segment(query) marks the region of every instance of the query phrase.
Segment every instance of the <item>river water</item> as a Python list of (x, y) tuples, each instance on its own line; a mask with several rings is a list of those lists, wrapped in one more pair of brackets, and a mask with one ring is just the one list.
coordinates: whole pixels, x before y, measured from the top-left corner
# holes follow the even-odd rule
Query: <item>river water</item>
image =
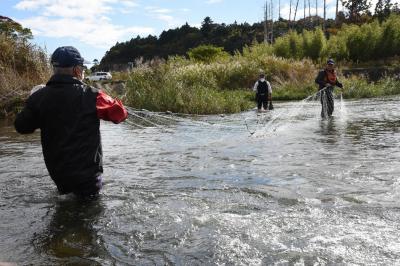
[(43, 163), (39, 134), (23, 136), (16, 134), (10, 121), (2, 121), (0, 130), (0, 261), (26, 265), (366, 265), (400, 265), (400, 131), (399, 97), (379, 99), (354, 101), (336, 101), (335, 117), (323, 121), (320, 117), (320, 104), (316, 102), (276, 103), (274, 111), (259, 116), (253, 111), (233, 115), (190, 118), (169, 115), (172, 119), (148, 117), (157, 127), (133, 116), (124, 124), (102, 123), (101, 128), (104, 153), (104, 188), (99, 199), (91, 202), (81, 202), (71, 196), (59, 196)]

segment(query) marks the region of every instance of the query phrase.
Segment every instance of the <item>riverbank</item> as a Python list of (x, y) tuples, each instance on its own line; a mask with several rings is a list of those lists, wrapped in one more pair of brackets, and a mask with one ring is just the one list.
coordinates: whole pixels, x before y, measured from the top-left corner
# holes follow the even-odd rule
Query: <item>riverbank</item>
[(23, 37), (8, 36), (1, 32), (0, 35), (0, 117), (4, 117), (10, 114), (15, 114), (29, 95), (31, 88), (37, 84), (41, 84), (47, 81), (51, 73), (46, 51), (39, 47), (31, 44)]
[[(249, 86), (245, 88), (223, 89), (216, 87), (207, 87), (204, 83), (212, 84), (216, 80), (211, 76), (204, 78), (202, 74), (190, 77), (200, 81), (190, 83), (189, 79), (184, 81), (164, 75), (153, 74), (153, 70), (148, 69), (139, 75), (138, 72), (113, 74), (121, 79), (114, 82), (92, 83), (95, 87), (103, 89), (115, 97), (121, 98), (126, 105), (138, 109), (146, 109), (152, 111), (169, 111), (177, 113), (196, 114), (209, 114), (236, 113), (251, 109), (255, 106), (255, 96), (251, 88), (253, 84), (249, 80)], [(343, 98), (348, 99), (355, 99), (379, 97), (400, 94), (400, 81), (394, 77), (386, 77), (374, 82), (369, 81), (367, 77), (351, 76), (347, 78), (340, 76), (340, 81), (344, 83)], [(293, 81), (280, 82), (272, 77), (273, 95), (273, 101), (285, 101), (302, 100), (315, 93), (317, 89), (311, 76), (309, 81), (304, 83)], [(26, 86), (22, 89), (9, 90), (8, 94), (2, 95), (0, 109), (0, 118), (15, 115), (22, 107), (25, 100), (29, 95), (30, 87)], [(316, 68), (313, 73), (317, 72)], [(254, 81), (258, 78), (254, 77)]]
[[(286, 59), (266, 54), (267, 45), (255, 45), (245, 49), (242, 54), (220, 58), (209, 62), (202, 62), (181, 57), (175, 57), (165, 61), (159, 61), (140, 64), (129, 72), (121, 72), (113, 73), (114, 81), (107, 81), (91, 84), (103, 89), (122, 100), (128, 106), (139, 109), (146, 109), (152, 111), (169, 111), (177, 113), (196, 114), (209, 114), (236, 113), (250, 109), (255, 106), (255, 96), (252, 88), (260, 72), (265, 73), (273, 88), (273, 101), (301, 100), (315, 93), (317, 89), (314, 80), (320, 68), (309, 60), (302, 60)], [(340, 65), (338, 72), (340, 81), (344, 84), (343, 97), (347, 99), (353, 98), (368, 98), (400, 94), (400, 82), (396, 75), (385, 75), (376, 81), (372, 81), (369, 76), (345, 73), (340, 69), (350, 69)], [(11, 71), (0, 73), (0, 79), (2, 86), (2, 96), (0, 100), (0, 118), (15, 113), (21, 108), (31, 88), (35, 85), (46, 82), (49, 71), (34, 79), (26, 77)]]
[(246, 48), (243, 54), (237, 54), (231, 57), (225, 57), (209, 62), (201, 62), (191, 59), (186, 59), (182, 57), (177, 57), (153, 64), (142, 64), (132, 70), (129, 74), (125, 74), (119, 77), (126, 80), (126, 93), (124, 97), (126, 104), (135, 108), (156, 111), (164, 111), (168, 110), (179, 113), (202, 114), (234, 113), (246, 110), (254, 106), (254, 93), (252, 89), (260, 72), (264, 72), (276, 90), (277, 99), (291, 100), (301, 98), (305, 93), (298, 93), (304, 90), (311, 92), (316, 68), (310, 60), (299, 60), (285, 59), (274, 56), (262, 56), (263, 45)]
[[(308, 60), (300, 60), (286, 59), (274, 56), (263, 56), (263, 45), (257, 45), (246, 49), (244, 53), (210, 63), (198, 62), (189, 59), (177, 58), (151, 65), (140, 65), (129, 73), (119, 74), (114, 76), (126, 80), (126, 92), (123, 97), (126, 104), (135, 108), (156, 111), (164, 111), (168, 110), (179, 113), (202, 114), (233, 113), (247, 110), (254, 107), (254, 94), (251, 90), (260, 72), (265, 73), (273, 88), (273, 99), (281, 101), (294, 100), (301, 100), (313, 94), (318, 90), (314, 80), (320, 68)], [(396, 76), (385, 76), (375, 81), (371, 81), (369, 77), (364, 75), (353, 75), (349, 74), (345, 77), (339, 68), (339, 80), (344, 84), (343, 97), (347, 99), (368, 98), (400, 94), (400, 82)]]

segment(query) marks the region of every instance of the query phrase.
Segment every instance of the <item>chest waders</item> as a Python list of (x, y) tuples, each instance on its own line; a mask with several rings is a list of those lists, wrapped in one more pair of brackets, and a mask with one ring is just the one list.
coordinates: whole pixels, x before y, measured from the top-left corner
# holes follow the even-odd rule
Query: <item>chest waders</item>
[(257, 88), (257, 94), (256, 96), (258, 105), (258, 109), (261, 110), (263, 107), (265, 111), (266, 109), (267, 111), (268, 103), (268, 86), (266, 81), (260, 82), (262, 81), (260, 81)]
[(334, 110), (334, 103), (333, 92), (333, 88), (331, 85), (330, 87), (326, 87), (320, 91), (321, 102), (322, 108), (321, 113), (321, 117), (324, 118), (328, 116), (332, 116), (332, 114)]

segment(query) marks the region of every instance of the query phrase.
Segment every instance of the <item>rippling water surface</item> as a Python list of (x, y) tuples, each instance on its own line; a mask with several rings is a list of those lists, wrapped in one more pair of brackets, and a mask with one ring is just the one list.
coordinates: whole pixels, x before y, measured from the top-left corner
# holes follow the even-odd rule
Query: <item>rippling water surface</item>
[(371, 264), (390, 265), (400, 264), (400, 148), (400, 121), (399, 98), (336, 102), (335, 117), (323, 121), (319, 116), (320, 107), (318, 102), (275, 103), (275, 111), (258, 116), (252, 111), (233, 115), (190, 118), (170, 116), (173, 120), (162, 118), (162, 124), (155, 116), (147, 118), (160, 126), (155, 126), (133, 116), (124, 124), (101, 123), (104, 153), (105, 185), (99, 200), (91, 202), (80, 202), (71, 196), (59, 196), (47, 172), (42, 157), (39, 134), (24, 136), (16, 134), (10, 122), (3, 121), (0, 130), (0, 261), (11, 262), (21, 265), (217, 265), (293, 265)]

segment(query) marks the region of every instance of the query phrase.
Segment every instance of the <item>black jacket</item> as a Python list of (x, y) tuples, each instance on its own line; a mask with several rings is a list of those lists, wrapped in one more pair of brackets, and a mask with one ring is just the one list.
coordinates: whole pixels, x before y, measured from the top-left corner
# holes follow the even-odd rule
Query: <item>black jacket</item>
[(41, 139), (45, 163), (51, 177), (55, 182), (60, 193), (63, 194), (75, 191), (82, 187), (94, 186), (96, 182), (96, 177), (102, 173), (102, 151), (100, 135), (100, 122), (97, 116), (96, 104), (97, 90), (70, 76), (62, 75), (53, 75), (45, 87), (34, 93), (27, 99), (26, 104), (22, 112), (17, 115), (15, 122), (15, 127), (18, 132), (24, 134), (32, 133), (37, 129), (41, 129)]
[[(315, 84), (316, 82), (319, 86), (319, 90), (323, 89), (327, 83), (331, 83), (328, 80), (326, 70), (321, 70), (318, 74), (318, 75), (315, 80)], [(337, 79), (335, 84), (331, 84), (332, 86), (336, 86), (340, 88), (344, 87), (343, 86), (342, 83), (340, 83)]]

